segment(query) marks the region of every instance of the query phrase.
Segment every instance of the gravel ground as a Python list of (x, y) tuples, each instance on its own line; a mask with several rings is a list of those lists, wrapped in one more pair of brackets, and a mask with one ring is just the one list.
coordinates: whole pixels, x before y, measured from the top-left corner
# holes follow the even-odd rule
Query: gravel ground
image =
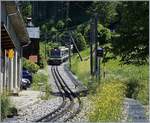
[(91, 107), (90, 103), (91, 105), (91, 101), (86, 97), (82, 97), (79, 99), (81, 99), (83, 107), (82, 108), (79, 114), (75, 115), (77, 116), (75, 117), (71, 120), (68, 121), (70, 122), (88, 122), (88, 120), (87, 113), (90, 112)]
[(13, 118), (8, 118), (3, 121), (5, 122), (9, 122), (13, 123), (11, 122), (17, 123), (24, 122), (22, 123), (27, 122), (31, 122), (49, 113), (50, 112), (51, 112), (55, 109), (61, 104), (62, 100), (62, 98), (58, 97), (54, 98), (53, 98), (49, 100), (41, 100), (35, 104), (19, 110), (18, 112), (18, 116), (14, 116)]
[[(53, 98), (49, 100), (41, 100), (37, 103), (33, 105), (31, 105), (26, 108), (20, 109), (18, 112), (18, 116), (14, 116), (13, 118), (8, 118), (3, 121), (6, 122), (17, 123), (32, 122), (41, 117), (49, 113), (50, 112), (51, 112), (55, 109), (61, 104), (62, 100), (62, 98), (58, 97), (54, 98)], [(75, 116), (77, 117), (75, 117), (71, 120), (68, 121), (71, 122), (84, 122), (88, 121), (87, 118), (86, 114), (90, 111), (89, 106), (90, 108), (90, 103), (86, 103), (89, 102), (87, 98), (88, 97), (81, 97), (81, 100), (83, 104), (83, 106), (80, 113)], [(78, 102), (75, 106), (74, 104), (74, 109), (78, 107)], [(63, 117), (63, 119), (67, 117), (69, 113), (65, 113), (67, 114)], [(60, 120), (57, 121), (63, 121), (61, 117)], [(77, 101), (76, 99), (75, 102)]]

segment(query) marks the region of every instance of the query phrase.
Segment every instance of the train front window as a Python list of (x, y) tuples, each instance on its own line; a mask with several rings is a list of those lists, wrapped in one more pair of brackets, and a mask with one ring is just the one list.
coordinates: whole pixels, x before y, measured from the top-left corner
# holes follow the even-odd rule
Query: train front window
[(52, 50), (51, 51), (51, 57), (60, 57), (60, 50), (56, 49)]

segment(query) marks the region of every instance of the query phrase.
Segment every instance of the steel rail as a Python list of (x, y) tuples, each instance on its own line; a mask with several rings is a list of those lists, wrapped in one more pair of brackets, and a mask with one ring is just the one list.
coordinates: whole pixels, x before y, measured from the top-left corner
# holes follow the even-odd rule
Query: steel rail
[[(68, 86), (63, 78), (60, 74), (58, 70), (58, 67), (56, 66), (52, 66), (51, 69), (52, 74), (54, 78), (55, 82), (59, 92), (60, 93), (62, 98), (63, 98), (63, 101), (59, 107), (50, 113), (39, 119), (34, 122), (52, 122), (56, 121), (61, 118), (64, 118), (62, 117), (66, 115), (65, 114), (69, 112), (71, 114), (68, 117), (63, 119), (64, 122), (69, 121), (69, 120), (74, 118), (81, 110), (82, 106), (82, 103), (78, 95), (75, 94)], [(79, 105), (77, 109), (77, 110), (74, 111), (73, 106), (75, 105), (74, 100), (76, 98), (77, 98)], [(69, 98), (69, 102), (70, 102), (68, 106), (67, 103), (67, 98)], [(73, 110), (72, 111), (72, 112), (69, 111)]]
[[(51, 116), (53, 115), (63, 108), (64, 106), (65, 108), (66, 102), (66, 98), (62, 91), (60, 86), (58, 84), (56, 77), (53, 72), (52, 73), (52, 74), (54, 78), (54, 80), (59, 92), (60, 93), (62, 98), (63, 98), (63, 102), (60, 104), (58, 108), (44, 116), (36, 120), (35, 122), (41, 122), (49, 117), (53, 117)], [(51, 71), (53, 71), (52, 69), (54, 68), (52, 67), (51, 66)]]
[(57, 74), (58, 74), (65, 86), (69, 91), (70, 93), (71, 94), (75, 97), (77, 98), (79, 105), (77, 109), (77, 110), (72, 113), (71, 114), (71, 115), (63, 120), (64, 122), (68, 121), (76, 116), (81, 110), (83, 106), (79, 96), (72, 91), (68, 86), (60, 74), (58, 70), (58, 67), (56, 67)]
[(69, 110), (73, 108), (74, 102), (73, 96), (69, 93), (63, 84), (61, 80), (56, 71), (56, 66), (54, 66), (54, 68), (52, 72), (54, 73), (54, 75), (57, 79), (60, 85), (62, 90), (64, 91), (64, 93), (65, 97), (67, 93), (67, 97), (69, 98), (70, 102), (70, 104), (64, 109), (60, 112), (59, 112), (55, 115), (54, 116), (47, 119), (46, 122), (53, 122), (64, 116), (64, 114), (68, 112)]

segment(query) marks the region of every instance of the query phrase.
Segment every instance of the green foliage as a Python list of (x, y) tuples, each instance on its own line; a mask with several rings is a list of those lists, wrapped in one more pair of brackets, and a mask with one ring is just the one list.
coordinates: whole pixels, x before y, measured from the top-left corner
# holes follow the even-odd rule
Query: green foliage
[(3, 119), (7, 117), (7, 115), (11, 114), (10, 113), (10, 109), (11, 105), (10, 100), (7, 93), (6, 92), (2, 94), (0, 94), (1, 100), (1, 119)]
[(0, 94), (1, 100), (1, 118), (2, 120), (7, 117), (10, 116), (17, 115), (17, 109), (11, 105), (13, 104), (10, 103), (10, 99), (7, 92), (2, 92), (4, 93)]
[[(80, 61), (79, 57), (77, 56), (79, 55), (74, 55), (72, 58), (72, 69), (71, 69), (73, 73), (77, 76), (80, 81), (82, 81), (87, 87), (89, 80), (90, 82), (90, 71), (89, 60), (91, 59), (88, 59), (84, 61)], [(82, 57), (85, 58), (86, 57), (87, 58), (89, 54), (89, 48), (88, 50), (84, 50), (81, 52), (80, 52)]]
[[(131, 64), (129, 63), (138, 64), (142, 64), (147, 63), (148, 59), (148, 55), (149, 53), (148, 51), (149, 47), (148, 43), (149, 39), (149, 20), (149, 11), (148, 13), (149, 5), (148, 7), (149, 3), (148, 1), (139, 1), (141, 2), (135, 1), (130, 2), (128, 1), (111, 2), (107, 1), (103, 2), (95, 1), (97, 2), (93, 2), (91, 7), (90, 7), (88, 11), (90, 15), (94, 15), (96, 13), (99, 15), (98, 20), (98, 30), (103, 26), (99, 26), (99, 24), (101, 24), (105, 27), (109, 28), (116, 31), (118, 36), (114, 36), (110, 43), (112, 43), (112, 48), (113, 48), (112, 52), (116, 55), (121, 57), (121, 61), (126, 64)], [(102, 44), (109, 43), (104, 39), (109, 39), (110, 35), (109, 30), (106, 29), (101, 31), (104, 34), (99, 33), (98, 36), (100, 42), (100, 46)]]
[[(119, 60), (119, 58), (115, 59), (111, 59), (111, 58), (106, 62), (102, 62), (101, 67), (101, 82), (105, 83), (106, 82), (104, 81), (117, 79), (123, 82), (126, 86), (126, 96), (129, 97), (139, 100), (142, 104), (148, 104), (149, 91), (148, 80), (149, 76), (148, 71), (148, 64), (144, 65), (138, 65), (138, 66), (130, 64), (130, 65), (121, 64), (121, 63)], [(72, 58), (72, 72), (77, 76), (79, 80), (83, 82), (84, 84), (92, 89), (97, 86), (97, 84), (93, 82), (95, 81), (93, 77), (92, 79), (90, 76), (90, 59), (88, 58), (89, 56), (89, 49), (87, 49), (81, 52), (82, 57), (88, 59), (81, 62), (77, 55), (74, 55)], [(90, 83), (88, 82), (93, 81), (92, 83), (96, 84), (94, 85), (89, 85)], [(111, 57), (111, 55), (112, 54), (108, 53), (107, 58)], [(108, 47), (110, 47), (109, 44)]]
[(95, 96), (91, 98), (92, 102), (92, 106), (93, 106), (92, 110), (89, 114), (89, 120), (93, 122), (101, 122), (99, 121), (105, 122), (114, 121), (112, 122), (120, 121), (120, 120), (122, 117), (122, 108), (125, 95), (125, 85), (123, 85), (121, 81), (116, 80), (114, 81), (107, 82), (99, 87), (98, 88)]
[(120, 61), (119, 63), (119, 58), (117, 59), (116, 60), (114, 59), (109, 61), (105, 64), (105, 68), (101, 70), (104, 72), (105, 72), (105, 78), (103, 79), (118, 79), (124, 82), (124, 83), (127, 87), (126, 92), (126, 96), (132, 98), (139, 100), (142, 104), (148, 104), (148, 97), (149, 93), (148, 78), (149, 78), (148, 73), (148, 65), (137, 65), (139, 66), (131, 65), (122, 65)]
[(31, 17), (32, 13), (32, 6), (30, 2), (28, 1), (21, 1), (21, 11), (24, 21), (26, 22), (27, 17)]
[(25, 68), (31, 72), (34, 73), (38, 71), (39, 70), (39, 66), (31, 61), (26, 59), (27, 58), (24, 58), (22, 59), (23, 63), (23, 68)]
[(104, 44), (103, 47), (104, 51), (103, 56), (102, 63), (104, 63), (104, 64), (110, 60), (116, 58), (116, 57), (112, 52), (112, 44), (110, 43), (106, 43), (108, 44)]
[(39, 84), (43, 84), (43, 85), (48, 82), (48, 76), (42, 73), (37, 73), (33, 75), (33, 82), (32, 86), (34, 90), (40, 90), (40, 86), (42, 86)]
[(39, 50), (40, 57), (44, 58), (45, 56), (45, 43), (44, 42), (40, 42), (40, 52)]
[(90, 32), (91, 34), (90, 29), (90, 25), (89, 23), (86, 27), (85, 25), (84, 32), (84, 36), (87, 44), (91, 43), (90, 42)]
[(147, 80), (143, 80), (140, 84), (140, 88), (139, 88), (137, 96), (135, 97), (138, 101), (139, 99), (141, 103), (145, 105), (148, 105), (149, 99), (149, 81)]
[[(59, 47), (59, 44), (57, 43), (50, 42), (46, 43), (44, 42), (40, 42), (40, 61), (39, 65), (42, 66), (44, 66), (45, 67), (47, 63), (46, 62), (49, 56), (49, 53), (50, 49), (54, 48), (55, 47)], [(46, 54), (46, 59), (45, 57)], [(46, 49), (46, 50), (45, 51), (45, 49)]]
[(97, 31), (98, 29), (98, 36), (99, 44), (102, 45), (107, 43), (110, 42), (111, 38), (111, 33), (109, 29), (105, 27), (102, 26), (104, 25), (98, 24)]
[(142, 64), (148, 61), (148, 57), (149, 53), (148, 51), (149, 47), (148, 42), (149, 44), (149, 2), (147, 1), (141, 1), (139, 2), (135, 1), (129, 2), (122, 2), (122, 4), (119, 4), (118, 9), (121, 13), (121, 18), (120, 23), (116, 31), (120, 34), (120, 37), (114, 39), (112, 43), (114, 48), (113, 49), (114, 53), (121, 56), (121, 60), (125, 63), (135, 63)]
[(51, 87), (50, 84), (45, 84), (45, 95), (40, 97), (42, 98), (40, 99), (47, 100), (48, 100), (50, 96), (51, 91)]
[(140, 87), (140, 85), (139, 81), (135, 78), (129, 78), (129, 79), (126, 83), (127, 87), (126, 96), (130, 98), (136, 98)]
[(45, 100), (49, 99), (51, 90), (51, 87), (49, 83), (48, 85), (48, 75), (47, 75), (43, 73), (37, 73), (33, 75), (33, 81), (32, 86), (33, 90), (37, 90), (45, 92), (45, 94), (41, 96), (41, 99)]
[(61, 20), (59, 20), (56, 25), (56, 28), (59, 29), (63, 29), (65, 25), (63, 21)]
[(85, 49), (86, 47), (86, 42), (84, 36), (80, 33), (75, 32), (74, 35), (76, 44), (79, 50), (80, 51)]
[(43, 24), (41, 27), (41, 31), (46, 33), (48, 30), (47, 24)]
[(40, 56), (39, 63), (39, 65), (41, 69), (46, 67), (47, 65), (47, 63), (44, 57)]
[(99, 22), (103, 24), (104, 26), (109, 27), (110, 23), (110, 21), (116, 21), (117, 17), (116, 18), (117, 13), (116, 8), (119, 3), (120, 2), (113, 1), (109, 2), (111, 1), (104, 1), (106, 2), (101, 1), (103, 2), (98, 1), (94, 1), (90, 7), (87, 11), (87, 13), (91, 14), (89, 15), (95, 15), (93, 14), (98, 13), (99, 15)]

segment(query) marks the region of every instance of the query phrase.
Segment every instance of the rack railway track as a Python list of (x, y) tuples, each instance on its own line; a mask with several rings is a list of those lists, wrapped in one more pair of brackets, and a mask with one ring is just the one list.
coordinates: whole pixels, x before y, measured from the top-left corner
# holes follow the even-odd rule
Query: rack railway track
[[(49, 122), (60, 121), (60, 120), (64, 122), (70, 121), (69, 120), (74, 118), (81, 110), (82, 106), (82, 103), (79, 96), (72, 91), (66, 83), (62, 76), (60, 74), (58, 70), (58, 66), (52, 66), (51, 69), (52, 74), (56, 85), (61, 96), (63, 100), (61, 104), (60, 104), (58, 108), (46, 115), (36, 120), (35, 122)], [(78, 107), (76, 108), (73, 106), (78, 105)], [(76, 104), (77, 103), (79, 104)]]

